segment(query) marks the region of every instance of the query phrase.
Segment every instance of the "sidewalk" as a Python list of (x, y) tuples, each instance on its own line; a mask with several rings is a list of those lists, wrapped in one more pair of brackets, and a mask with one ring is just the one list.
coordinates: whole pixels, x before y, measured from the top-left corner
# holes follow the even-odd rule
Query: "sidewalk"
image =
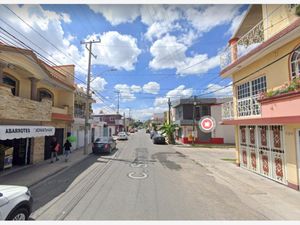
[(232, 159), (235, 159), (235, 149), (197, 148), (187, 148), (174, 146), (174, 149), (179, 153), (183, 154), (186, 158), (191, 160), (204, 167), (209, 171), (209, 175), (213, 176), (216, 182), (221, 183), (231, 189), (240, 199), (245, 204), (260, 211), (264, 215), (273, 220), (300, 220), (300, 209), (299, 205), (300, 199), (300, 192), (287, 187), (269, 179), (237, 166)]
[(88, 154), (84, 155), (83, 152), (83, 147), (73, 150), (69, 157), (69, 161), (65, 163), (65, 159), (64, 155), (60, 155), (59, 158), (61, 160), (50, 163), (51, 159), (46, 160), (42, 162), (36, 164), (20, 167), (15, 170), (12, 167), (12, 171), (6, 171), (0, 174), (0, 185), (18, 185), (30, 187), (46, 178), (59, 172), (75, 164), (88, 157), (92, 150), (92, 145), (88, 145)]

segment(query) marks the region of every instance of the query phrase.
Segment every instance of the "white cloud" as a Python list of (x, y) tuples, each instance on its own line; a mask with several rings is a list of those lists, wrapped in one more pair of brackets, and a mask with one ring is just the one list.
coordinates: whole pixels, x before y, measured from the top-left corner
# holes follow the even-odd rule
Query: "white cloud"
[(118, 25), (122, 23), (124, 23), (133, 22), (140, 14), (140, 6), (138, 5), (89, 5), (90, 9), (96, 13), (99, 13), (103, 15), (107, 21), (108, 21), (113, 25)]
[(191, 97), (193, 93), (193, 89), (191, 88), (185, 88), (185, 85), (181, 85), (176, 88), (168, 92), (165, 97), (159, 97), (155, 99), (154, 104), (155, 107), (167, 106), (168, 99), (169, 97), (171, 101), (173, 101), (177, 99), (183, 98), (187, 98)]
[(114, 86), (115, 89), (120, 92), (120, 99), (122, 102), (126, 102), (135, 100), (136, 98), (134, 94), (132, 92), (131, 88), (126, 84), (118, 84)]
[[(176, 73), (181, 75), (198, 74), (205, 73), (211, 69), (216, 68), (219, 64), (219, 56), (216, 56), (209, 58), (207, 54), (196, 54), (192, 57), (186, 56), (186, 52), (189, 47), (182, 43), (174, 36), (167, 35), (161, 39), (154, 42), (150, 49), (150, 53), (152, 54), (153, 58), (148, 65), (155, 70), (166, 69), (176, 69)], [(174, 49), (178, 50), (174, 53)]]
[(134, 119), (143, 120), (150, 119), (153, 115), (155, 113), (162, 113), (168, 110), (168, 109), (167, 105), (166, 107), (151, 107), (139, 109), (133, 109), (131, 110), (131, 114)]
[(117, 69), (132, 70), (134, 69), (134, 65), (137, 61), (139, 55), (141, 51), (137, 46), (137, 39), (129, 35), (123, 35), (115, 31), (110, 31), (102, 34), (102, 35), (98, 34), (94, 34), (88, 37), (87, 36), (87, 40), (91, 40), (91, 39), (95, 40), (100, 39), (102, 43), (93, 45), (93, 53), (97, 55), (97, 59), (93, 59), (93, 64), (107, 65), (108, 66), (113, 67)]
[(96, 77), (91, 83), (91, 88), (98, 92), (100, 92), (104, 90), (107, 83), (107, 82), (104, 78), (98, 77)]
[(133, 93), (138, 93), (142, 91), (142, 87), (137, 85), (132, 85), (130, 88)]
[(146, 93), (154, 94), (158, 94), (158, 93), (160, 89), (160, 85), (156, 82), (150, 82), (148, 83), (143, 86), (143, 91)]
[(207, 91), (206, 89), (205, 93), (212, 93), (210, 94), (216, 97), (223, 97), (232, 96), (232, 85), (230, 85), (231, 83), (228, 84), (231, 86), (226, 87), (224, 87), (228, 85), (223, 86), (216, 84), (211, 84), (207, 85)]
[(195, 28), (200, 32), (208, 32), (215, 27), (218, 26), (229, 23), (238, 15), (239, 11), (240, 5), (233, 5), (235, 4), (227, 5), (221, 5), (215, 4), (217, 5), (209, 5), (209, 6), (198, 9), (199, 8), (190, 8), (185, 11), (185, 15), (187, 19), (193, 26)]

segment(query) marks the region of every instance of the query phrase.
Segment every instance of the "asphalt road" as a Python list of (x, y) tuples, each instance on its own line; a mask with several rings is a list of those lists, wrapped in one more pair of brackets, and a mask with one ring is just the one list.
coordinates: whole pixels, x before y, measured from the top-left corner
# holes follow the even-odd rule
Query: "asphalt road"
[(153, 145), (148, 135), (143, 130), (131, 135), (129, 141), (118, 142), (118, 150), (113, 155), (97, 157), (92, 155), (80, 163), (33, 187), (32, 191), (35, 202), (35, 211), (31, 218), (38, 220), (262, 220), (267, 219), (259, 211), (242, 203), (235, 193), (215, 179), (206, 168), (200, 165), (178, 153), (170, 145)]

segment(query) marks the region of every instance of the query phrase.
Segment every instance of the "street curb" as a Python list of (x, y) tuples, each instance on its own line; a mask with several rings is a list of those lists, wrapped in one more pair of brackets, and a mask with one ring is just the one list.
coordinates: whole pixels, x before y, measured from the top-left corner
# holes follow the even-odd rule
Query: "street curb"
[(58, 170), (53, 172), (46, 176), (40, 179), (27, 187), (31, 188), (35, 187), (34, 186), (43, 182), (47, 180), (48, 179), (49, 179), (58, 174), (61, 172), (62, 172), (67, 169), (70, 168), (80, 162), (84, 160), (92, 155), (92, 153), (90, 153), (86, 155), (88, 156), (70, 165), (67, 165), (63, 167)]
[(53, 172), (54, 173), (51, 173), (48, 175), (36, 181), (32, 184), (28, 185), (28, 188), (31, 188), (36, 185), (48, 179), (49, 178), (53, 177), (55, 175), (61, 171), (69, 167), (70, 166), (66, 166), (58, 170)]

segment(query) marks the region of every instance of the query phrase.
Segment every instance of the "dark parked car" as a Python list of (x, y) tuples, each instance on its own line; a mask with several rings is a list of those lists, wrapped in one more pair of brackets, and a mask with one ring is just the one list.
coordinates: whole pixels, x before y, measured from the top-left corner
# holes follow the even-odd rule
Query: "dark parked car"
[(94, 154), (108, 153), (110, 154), (115, 148), (116, 150), (116, 141), (111, 137), (103, 137), (101, 138), (97, 138), (93, 144), (93, 145), (92, 149)]
[(146, 133), (150, 133), (150, 130), (148, 129), (146, 129)]
[(165, 144), (166, 142), (165, 141), (165, 137), (162, 135), (158, 133), (157, 133), (153, 136), (152, 140), (153, 138), (153, 144)]
[(152, 131), (151, 130), (150, 135), (151, 140), (153, 138), (156, 133), (157, 135), (157, 132), (156, 131)]

